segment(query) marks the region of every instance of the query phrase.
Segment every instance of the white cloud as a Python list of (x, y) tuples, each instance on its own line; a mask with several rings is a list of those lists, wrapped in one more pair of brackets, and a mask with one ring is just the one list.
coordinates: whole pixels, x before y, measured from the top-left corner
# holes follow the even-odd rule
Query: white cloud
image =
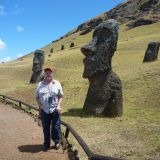
[(5, 42), (4, 43), (2, 39), (0, 39), (0, 50), (3, 50), (4, 49), (6, 45)]
[(11, 60), (11, 57), (5, 57), (4, 60), (6, 62)]
[(20, 54), (17, 55), (18, 58), (22, 57), (24, 55), (20, 53)]
[[(25, 9), (21, 7), (17, 4), (13, 4), (12, 9), (10, 9), (6, 11), (6, 8), (2, 5), (0, 5), (0, 16), (9, 15), (13, 15), (21, 13), (21, 12)], [(6, 5), (6, 7), (7, 7), (7, 6)]]
[(12, 60), (11, 57), (7, 57), (0, 59), (0, 62), (7, 62)]
[(0, 5), (0, 16), (2, 16), (6, 14), (5, 11), (5, 10), (4, 6)]
[(16, 28), (17, 32), (21, 32), (25, 30), (24, 29), (22, 26), (18, 25)]

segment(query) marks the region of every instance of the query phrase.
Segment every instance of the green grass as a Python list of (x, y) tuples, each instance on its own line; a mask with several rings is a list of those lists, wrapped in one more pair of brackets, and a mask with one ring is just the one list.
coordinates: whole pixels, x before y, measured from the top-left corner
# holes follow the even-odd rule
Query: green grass
[[(145, 51), (149, 42), (160, 40), (160, 23), (156, 23), (152, 25), (143, 26), (130, 30), (125, 30), (125, 25), (121, 26), (120, 31), (117, 51), (116, 52), (112, 60), (113, 71), (117, 73), (121, 79), (123, 87), (123, 97), (124, 113), (122, 118), (110, 118), (89, 116), (82, 112), (83, 105), (86, 95), (88, 87), (88, 80), (82, 78), (83, 70), (83, 62), (82, 64), (83, 57), (79, 47), (91, 40), (92, 33), (83, 36), (73, 35), (53, 44), (46, 46), (45, 66), (53, 67), (56, 71), (54, 78), (60, 80), (65, 94), (62, 106), (63, 110), (62, 115), (62, 119), (73, 127), (87, 143), (95, 153), (135, 160), (158, 159), (160, 158), (160, 101), (160, 60), (150, 63), (142, 63)], [(23, 60), (18, 60), (0, 65), (0, 85), (1, 89), (0, 93), (12, 96), (23, 101), (36, 106), (34, 95), (36, 84), (28, 84), (32, 73), (31, 71), (33, 54), (23, 58)], [(67, 48), (63, 51), (59, 51), (61, 44), (69, 45), (71, 41), (74, 41), (77, 47), (71, 49)], [(55, 47), (55, 51), (51, 55), (51, 57), (48, 57), (51, 47)], [(70, 140), (76, 145), (75, 148), (77, 147), (77, 143), (71, 138)]]

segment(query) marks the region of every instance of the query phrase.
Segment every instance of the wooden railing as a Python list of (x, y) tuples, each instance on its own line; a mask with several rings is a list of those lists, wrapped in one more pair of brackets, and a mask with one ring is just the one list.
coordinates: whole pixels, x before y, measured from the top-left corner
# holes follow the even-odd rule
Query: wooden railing
[[(123, 159), (116, 158), (100, 155), (95, 154), (91, 151), (86, 143), (78, 134), (70, 125), (65, 122), (61, 120), (61, 124), (66, 128), (64, 135), (62, 132), (62, 146), (63, 150), (64, 150), (68, 149), (73, 151), (72, 155), (72, 160), (74, 159), (75, 160), (79, 160), (78, 153), (78, 151), (76, 150), (74, 151), (72, 150), (72, 146), (73, 145), (69, 144), (68, 139), (69, 133), (71, 133), (77, 141), (82, 148), (86, 154), (88, 158), (88, 160), (121, 160)], [(23, 108), (22, 105), (27, 107), (29, 111), (30, 110), (32, 110), (38, 111), (38, 108), (35, 107), (30, 105), (23, 102), (10, 97), (2, 95), (0, 95), (0, 100), (6, 103), (9, 102), (15, 105), (17, 105), (17, 104), (13, 103), (15, 102), (19, 103), (18, 104), (18, 107), (22, 109)], [(38, 118), (38, 113), (37, 116)]]

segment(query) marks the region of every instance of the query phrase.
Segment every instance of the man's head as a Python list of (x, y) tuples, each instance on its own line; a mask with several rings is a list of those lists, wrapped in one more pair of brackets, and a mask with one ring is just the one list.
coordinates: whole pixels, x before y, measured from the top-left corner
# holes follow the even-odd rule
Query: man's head
[(36, 50), (34, 53), (33, 66), (32, 70), (33, 72), (37, 72), (42, 71), (42, 68), (44, 64), (44, 51), (42, 50)]
[(53, 75), (54, 71), (50, 68), (45, 68), (44, 71), (44, 80), (47, 82), (49, 82), (53, 80)]
[(102, 73), (111, 70), (111, 59), (113, 55), (116, 50), (117, 46), (118, 34), (118, 24), (116, 20), (111, 19), (106, 21), (105, 21), (96, 27), (95, 31), (93, 33), (93, 40), (88, 44), (81, 48), (81, 52), (85, 55), (84, 61), (83, 59), (84, 65), (84, 70), (83, 77), (86, 78), (91, 78), (92, 76), (102, 72)]

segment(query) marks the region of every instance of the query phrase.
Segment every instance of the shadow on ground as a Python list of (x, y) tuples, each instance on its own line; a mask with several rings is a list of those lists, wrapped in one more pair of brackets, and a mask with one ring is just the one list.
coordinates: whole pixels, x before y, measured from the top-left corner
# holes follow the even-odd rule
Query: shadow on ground
[(22, 152), (35, 153), (43, 151), (43, 145), (42, 144), (38, 144), (36, 145), (23, 145), (18, 147), (19, 151)]
[(60, 115), (65, 116), (72, 116), (75, 117), (73, 116), (78, 117), (83, 117), (88, 118), (94, 116), (89, 114), (88, 114), (84, 112), (82, 108), (74, 108), (72, 109), (68, 109), (68, 112), (65, 112)]

